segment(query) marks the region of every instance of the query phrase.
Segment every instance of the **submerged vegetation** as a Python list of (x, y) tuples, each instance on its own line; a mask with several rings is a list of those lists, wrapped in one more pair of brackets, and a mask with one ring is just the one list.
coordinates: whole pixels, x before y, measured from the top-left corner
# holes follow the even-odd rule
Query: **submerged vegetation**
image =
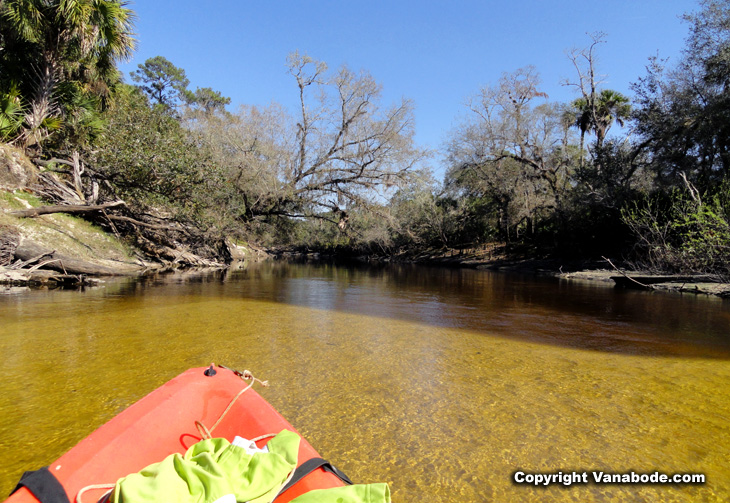
[(125, 201), (92, 217), (99, 225), (122, 236), (150, 257), (165, 260), (182, 248), (218, 262), (229, 259), (226, 242), (249, 242), (264, 246), (391, 255), (409, 250), (460, 248), (495, 242), (531, 250), (533, 254), (585, 257), (613, 254), (649, 269), (730, 277), (730, 210), (728, 199), (730, 168), (730, 28), (730, 8), (725, 1), (703, 0), (699, 12), (685, 15), (690, 31), (681, 62), (671, 67), (655, 57), (633, 85), (633, 98), (602, 86), (596, 61), (605, 36), (595, 33), (586, 48), (569, 52), (576, 76), (563, 83), (577, 90), (572, 103), (551, 102), (542, 90), (538, 69), (525, 66), (480, 89), (468, 100), (465, 118), (448, 135), (443, 154), (446, 177), (434, 181), (427, 164), (436, 155), (414, 144), (413, 104), (405, 99), (393, 104), (382, 103), (381, 87), (371, 75), (344, 66), (334, 70), (305, 54), (293, 53), (287, 62), (294, 92), (300, 100), (296, 110), (243, 104), (235, 113), (226, 108), (231, 100), (209, 87), (190, 90), (185, 71), (161, 56), (150, 58), (131, 74), (132, 84), (125, 84), (115, 65), (132, 55), (134, 13), (121, 1), (6, 0), (0, 6), (0, 139), (23, 150), (41, 169), (35, 191), (52, 203), (96, 205)]

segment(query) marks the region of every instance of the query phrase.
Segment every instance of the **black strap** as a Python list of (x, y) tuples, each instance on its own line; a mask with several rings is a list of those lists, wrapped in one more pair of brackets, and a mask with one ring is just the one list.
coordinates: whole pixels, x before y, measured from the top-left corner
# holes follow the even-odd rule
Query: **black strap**
[(67, 495), (63, 487), (56, 477), (50, 471), (45, 467), (38, 470), (26, 472), (22, 475), (17, 487), (12, 491), (11, 495), (22, 487), (26, 487), (41, 503), (70, 503)]
[(321, 458), (311, 458), (296, 468), (292, 477), (284, 487), (278, 493), (277, 497), (287, 490), (307, 475), (317, 469), (321, 467), (326, 471), (334, 474), (344, 482), (350, 486), (354, 483), (342, 472), (327, 461)]

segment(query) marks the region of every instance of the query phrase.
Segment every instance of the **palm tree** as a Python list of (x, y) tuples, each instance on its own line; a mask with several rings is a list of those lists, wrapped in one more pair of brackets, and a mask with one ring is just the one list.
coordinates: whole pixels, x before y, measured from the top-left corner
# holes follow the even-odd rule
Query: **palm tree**
[(601, 91), (597, 99), (593, 114), (593, 121), (592, 127), (596, 135), (597, 143), (599, 147), (602, 145), (607, 133), (614, 121), (623, 127), (625, 120), (629, 118), (631, 111), (630, 101), (627, 97), (616, 91), (606, 89)]
[(591, 108), (588, 104), (588, 100), (582, 97), (574, 100), (566, 111), (567, 121), (570, 125), (579, 129), (580, 133), (580, 167), (583, 168), (585, 135), (591, 126)]
[(571, 117), (572, 125), (580, 130), (581, 168), (583, 164), (584, 139), (587, 132), (593, 132), (596, 136), (596, 145), (601, 147), (610, 128), (614, 121), (621, 126), (625, 125), (625, 120), (629, 118), (631, 111), (630, 101), (627, 97), (616, 91), (605, 89), (596, 94), (590, 95), (579, 98), (573, 101), (568, 112)]
[(16, 85), (27, 105), (25, 140), (26, 146), (40, 141), (47, 132), (48, 119), (62, 117), (64, 110), (78, 94), (105, 97), (119, 78), (115, 62), (130, 58), (135, 45), (131, 32), (135, 13), (126, 7), (127, 3), (120, 0), (4, 0), (0, 5), (0, 41), (3, 49), (0, 53), (0, 93), (5, 93)]

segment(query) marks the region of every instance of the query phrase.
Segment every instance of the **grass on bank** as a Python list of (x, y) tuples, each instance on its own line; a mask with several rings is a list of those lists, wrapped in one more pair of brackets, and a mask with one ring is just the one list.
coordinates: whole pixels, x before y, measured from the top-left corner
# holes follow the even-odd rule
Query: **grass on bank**
[(13, 191), (0, 191), (0, 225), (14, 228), (24, 237), (62, 254), (93, 262), (102, 263), (109, 261), (118, 266), (120, 262), (130, 264), (135, 264), (132, 248), (98, 226), (81, 218), (71, 215), (58, 213), (31, 218), (20, 218), (10, 215), (10, 211), (42, 206), (43, 202), (33, 194), (20, 190)]

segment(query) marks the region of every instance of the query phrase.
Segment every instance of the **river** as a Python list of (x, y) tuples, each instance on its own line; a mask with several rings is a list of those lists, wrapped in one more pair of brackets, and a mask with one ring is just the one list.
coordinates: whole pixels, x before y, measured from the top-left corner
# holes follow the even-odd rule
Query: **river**
[[(215, 362), (250, 371), (272, 385), (259, 391), (324, 455), (356, 481), (389, 482), (397, 502), (568, 501), (730, 501), (730, 302), (702, 296), (617, 290), (605, 285), (482, 271), (395, 266), (363, 267), (266, 263), (236, 272), (164, 276), (137, 281), (117, 279), (84, 291), (37, 291), (0, 294), (0, 350), (3, 377), (0, 398), (0, 494), (8, 494), (23, 471), (43, 467), (130, 404), (188, 368)], [(528, 472), (703, 473), (708, 481), (697, 485), (600, 485), (593, 483), (538, 488), (512, 483), (515, 471)]]

